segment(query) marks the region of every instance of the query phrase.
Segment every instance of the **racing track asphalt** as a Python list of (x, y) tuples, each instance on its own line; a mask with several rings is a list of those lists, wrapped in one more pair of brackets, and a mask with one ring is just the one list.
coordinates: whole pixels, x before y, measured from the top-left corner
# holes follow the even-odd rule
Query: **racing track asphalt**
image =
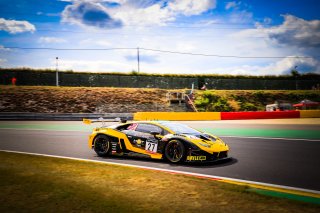
[(21, 129), (17, 130), (13, 129), (0, 129), (0, 150), (7, 150), (45, 154), (88, 159), (121, 163), (175, 170), (233, 178), (261, 182), (301, 188), (320, 191), (320, 172), (319, 168), (320, 162), (319, 152), (320, 148), (320, 140), (307, 140), (256, 138), (232, 137), (220, 137), (229, 144), (231, 148), (230, 155), (232, 157), (231, 161), (206, 164), (192, 164), (174, 165), (162, 161), (156, 160), (117, 157), (103, 158), (97, 157), (95, 153), (87, 148), (87, 138), (90, 132), (76, 131), (29, 130)]

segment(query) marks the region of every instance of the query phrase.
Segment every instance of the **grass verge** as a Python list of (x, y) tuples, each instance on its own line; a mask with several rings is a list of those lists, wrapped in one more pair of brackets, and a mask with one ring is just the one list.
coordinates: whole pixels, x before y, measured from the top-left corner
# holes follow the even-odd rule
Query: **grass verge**
[[(320, 132), (317, 130), (299, 130), (277, 129), (259, 129), (237, 128), (227, 128), (229, 129), (223, 128), (202, 128), (199, 130), (221, 136), (233, 136), (252, 137), (256, 137), (277, 138), (283, 138), (304, 139), (320, 139)], [(1, 124), (0, 127), (1, 129)]]
[(247, 187), (228, 184), (210, 180), (181, 175), (162, 173), (154, 171), (96, 163), (10, 153), (0, 152), (0, 212), (197, 212), (201, 211), (210, 212), (319, 212), (320, 206), (316, 205), (260, 195), (249, 191)]

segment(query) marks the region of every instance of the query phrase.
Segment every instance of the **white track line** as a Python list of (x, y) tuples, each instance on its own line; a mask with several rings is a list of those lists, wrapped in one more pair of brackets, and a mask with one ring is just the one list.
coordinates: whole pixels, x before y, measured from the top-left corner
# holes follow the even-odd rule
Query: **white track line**
[(319, 142), (320, 142), (320, 139), (309, 139), (293, 138), (279, 138), (269, 137), (271, 138), (267, 137), (259, 137), (243, 136), (228, 136), (220, 135), (219, 137), (237, 138), (243, 138), (258, 139), (262, 139), (277, 140), (288, 140), (303, 141)]
[(86, 159), (80, 158), (68, 157), (64, 156), (52, 155), (36, 153), (25, 152), (6, 150), (0, 150), (0, 151), (4, 152), (13, 153), (24, 154), (40, 156), (58, 158), (75, 160), (82, 161), (100, 163), (112, 165), (123, 166), (146, 169), (150, 170), (166, 172), (171, 173), (181, 174), (194, 176), (198, 177), (202, 177), (216, 179), (220, 179), (239, 182), (240, 183), (252, 184), (269, 187), (273, 187), (281, 189), (292, 190), (303, 192), (318, 194), (320, 195), (320, 191), (306, 189), (294, 187), (285, 186), (273, 184), (244, 180), (218, 176), (204, 174), (188, 172), (172, 170), (168, 169), (164, 169), (153, 167), (134, 165), (122, 163), (109, 162), (103, 161)]
[(19, 130), (24, 131), (22, 130), (29, 131), (54, 131), (69, 132), (83, 132), (88, 133), (86, 132), (90, 133), (92, 132), (92, 128), (91, 130), (71, 130), (63, 129), (59, 130), (51, 129), (38, 129), (22, 128), (0, 128), (0, 130)]

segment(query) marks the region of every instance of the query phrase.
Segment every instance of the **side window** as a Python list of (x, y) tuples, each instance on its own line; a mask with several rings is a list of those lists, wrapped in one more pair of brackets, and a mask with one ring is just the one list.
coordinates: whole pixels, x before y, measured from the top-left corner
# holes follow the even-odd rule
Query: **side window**
[(162, 133), (162, 135), (166, 135), (170, 133), (168, 131), (164, 129)]
[(161, 135), (163, 132), (162, 128), (159, 127), (151, 124), (145, 124), (141, 123), (137, 126), (136, 131), (147, 133), (155, 132), (159, 132)]
[(121, 125), (115, 128), (120, 131), (127, 130), (134, 130), (135, 126), (133, 126), (138, 124), (132, 123), (134, 124), (129, 124)]

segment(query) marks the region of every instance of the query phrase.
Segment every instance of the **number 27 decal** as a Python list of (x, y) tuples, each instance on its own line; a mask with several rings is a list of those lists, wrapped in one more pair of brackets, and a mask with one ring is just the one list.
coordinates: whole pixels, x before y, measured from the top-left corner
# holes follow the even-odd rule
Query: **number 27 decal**
[(157, 148), (158, 144), (156, 143), (151, 142), (147, 141), (146, 143), (145, 150), (148, 152), (156, 153), (157, 152)]

